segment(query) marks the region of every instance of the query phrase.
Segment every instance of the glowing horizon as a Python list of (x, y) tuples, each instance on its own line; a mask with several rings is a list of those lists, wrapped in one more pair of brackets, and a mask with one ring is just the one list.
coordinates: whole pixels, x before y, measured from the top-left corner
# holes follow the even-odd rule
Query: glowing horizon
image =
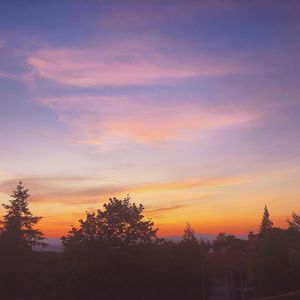
[(293, 211), (300, 212), (300, 191), (298, 187), (300, 172), (300, 63), (299, 58), (300, 4), (294, 2), (276, 3), (256, 1), (244, 3), (217, 1), (159, 1), (144, 3), (130, 0), (122, 1), (76, 1), (59, 3), (32, 0), (22, 3), (5, 3), (0, 13), (0, 164), (0, 202), (5, 203), (20, 180), (30, 191), (30, 207), (33, 213), (44, 217), (39, 226), (47, 237), (57, 237), (65, 234), (87, 211), (99, 209), (110, 197), (125, 197), (129, 192), (134, 202), (145, 205), (145, 215), (152, 218), (162, 235), (181, 235), (186, 222), (190, 222), (196, 232), (245, 234), (258, 228), (265, 203), (276, 226), (285, 228), (287, 219)]

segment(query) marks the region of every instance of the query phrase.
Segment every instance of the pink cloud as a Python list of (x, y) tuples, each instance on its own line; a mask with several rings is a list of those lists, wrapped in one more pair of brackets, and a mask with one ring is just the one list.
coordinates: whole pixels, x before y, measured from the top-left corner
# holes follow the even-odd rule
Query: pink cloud
[(51, 80), (61, 84), (84, 87), (127, 85), (141, 85), (159, 83), (163, 80), (170, 80), (187, 78), (195, 76), (216, 76), (239, 72), (241, 71), (241, 67), (237, 61), (227, 61), (221, 58), (204, 57), (198, 54), (186, 53), (180, 49), (183, 47), (171, 41), (166, 41), (151, 37), (142, 37), (138, 39), (128, 39), (124, 41), (106, 40), (99, 44), (80, 49), (72, 48), (44, 48), (32, 53), (27, 60), (27, 64), (32, 68), (35, 73), (36, 77)]
[(188, 102), (168, 101), (160, 104), (154, 103), (146, 98), (141, 98), (90, 96), (75, 96), (73, 97), (66, 97), (48, 98), (40, 100), (40, 103), (54, 110), (58, 113), (59, 120), (69, 125), (74, 128), (75, 136), (76, 141), (81, 144), (87, 144), (102, 145), (114, 140), (131, 141), (141, 143), (154, 143), (168, 141), (176, 141), (189, 140), (193, 138), (198, 137), (205, 131), (239, 126), (257, 119), (258, 115), (254, 113), (231, 107), (209, 107), (193, 102)]

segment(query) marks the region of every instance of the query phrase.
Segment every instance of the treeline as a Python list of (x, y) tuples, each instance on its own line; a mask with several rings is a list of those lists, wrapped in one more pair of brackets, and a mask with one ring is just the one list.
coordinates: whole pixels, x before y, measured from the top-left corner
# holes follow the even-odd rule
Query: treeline
[(256, 237), (255, 249), (250, 266), (250, 276), (257, 295), (262, 296), (269, 296), (276, 295), (292, 291), (300, 290), (300, 217), (295, 213), (293, 213), (291, 219), (287, 219), (288, 229), (274, 228), (267, 207), (265, 207), (262, 221), (260, 227), (259, 233)]
[(20, 183), (13, 194), (9, 204), (3, 205), (6, 212), (1, 223), (0, 246), (0, 291), (2, 299), (158, 299), (208, 299), (210, 291), (210, 284), (204, 252), (207, 247), (205, 243), (196, 239), (191, 226), (186, 227), (183, 241), (179, 243), (167, 242), (157, 237), (157, 229), (152, 221), (146, 219), (143, 215), (144, 206), (131, 203), (129, 196), (121, 200), (113, 198), (95, 213), (87, 213), (85, 219), (79, 221), (79, 228), (72, 227), (67, 236), (62, 237), (63, 253), (54, 253), (36, 250), (45, 246), (42, 233), (34, 227), (41, 218), (32, 215), (28, 207), (28, 191)]
[(300, 217), (294, 213), (288, 221), (289, 229), (285, 230), (274, 227), (266, 206), (258, 234), (249, 241), (239, 239), (230, 234), (220, 233), (214, 242), (196, 238), (195, 233), (190, 224), (186, 224), (181, 242), (171, 242), (157, 237), (157, 229), (152, 221), (143, 216), (144, 207), (131, 202), (129, 197), (122, 199), (111, 198), (103, 207), (95, 212), (88, 212), (83, 220), (79, 220), (79, 227), (72, 227), (67, 235), (62, 237), (63, 253), (57, 253), (46, 251), (43, 234), (36, 227), (41, 218), (31, 214), (28, 205), (29, 192), (19, 183), (8, 204), (3, 204), (5, 212), (0, 224), (0, 299), (92, 299), (198, 299), (209, 300), (213, 290), (213, 276), (210, 272), (208, 262), (209, 253), (240, 252), (250, 257), (248, 274), (256, 296), (268, 296), (300, 289)]

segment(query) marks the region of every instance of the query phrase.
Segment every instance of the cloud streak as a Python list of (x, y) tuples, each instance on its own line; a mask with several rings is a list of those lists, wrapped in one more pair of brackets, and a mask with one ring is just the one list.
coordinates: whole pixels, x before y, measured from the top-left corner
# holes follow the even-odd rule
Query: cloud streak
[[(194, 189), (203, 189), (208, 188), (243, 184), (248, 182), (247, 178), (186, 178), (175, 181), (156, 182), (148, 183), (123, 184), (111, 183), (98, 183), (101, 181), (96, 179), (91, 183), (91, 178), (77, 177), (70, 176), (70, 177), (29, 177), (21, 179), (23, 183), (32, 193), (31, 201), (35, 202), (54, 203), (58, 202), (66, 205), (83, 204), (94, 204), (104, 200), (103, 197), (109, 197), (126, 195), (127, 193), (134, 195), (138, 193), (156, 193)], [(0, 192), (10, 195), (12, 191), (20, 180), (14, 179), (10, 179), (3, 182), (0, 186)]]
[(72, 127), (76, 133), (75, 141), (80, 144), (84, 144), (101, 145), (115, 140), (128, 141), (139, 143), (148, 144), (160, 142), (177, 141), (186, 141), (198, 137), (204, 132), (208, 130), (241, 126), (244, 124), (249, 123), (259, 118), (259, 114), (252, 112), (243, 110), (237, 107), (227, 107), (223, 105), (218, 107), (209, 107), (196, 102), (170, 101), (166, 100), (159, 103), (152, 101), (148, 98), (135, 96), (130, 98), (125, 96), (119, 97), (89, 96), (74, 96), (72, 97), (60, 97), (39, 99), (39, 103), (57, 112), (60, 121)]
[(41, 49), (31, 53), (27, 59), (27, 63), (33, 70), (37, 78), (51, 80), (60, 84), (83, 87), (112, 86), (145, 85), (156, 84), (166, 81), (182, 79), (197, 76), (218, 76), (241, 72), (241, 66), (239, 62), (233, 59), (229, 59), (205, 56), (193, 53), (187, 54), (180, 50), (180, 46), (171, 41), (167, 42), (159, 38), (147, 37), (143, 37), (131, 39), (130, 37), (125, 40), (105, 40), (104, 42), (92, 45), (88, 48), (58, 48), (50, 47)]
[(182, 180), (149, 184), (143, 185), (145, 186), (135, 187), (132, 192), (148, 192), (146, 193), (152, 192), (171, 191), (189, 189), (194, 189), (214, 187), (230, 185), (244, 184), (244, 183), (248, 182), (248, 179), (242, 178), (190, 178)]
[(187, 207), (189, 205), (185, 204), (175, 204), (167, 206), (162, 206), (154, 208), (146, 209), (145, 211), (145, 215), (152, 217), (157, 217), (163, 214), (176, 210)]

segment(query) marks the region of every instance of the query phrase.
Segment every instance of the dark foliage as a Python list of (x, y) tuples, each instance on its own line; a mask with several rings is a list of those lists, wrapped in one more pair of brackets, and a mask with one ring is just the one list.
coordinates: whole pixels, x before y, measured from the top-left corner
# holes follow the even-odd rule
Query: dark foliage
[(233, 235), (224, 233), (219, 233), (215, 240), (212, 244), (213, 249), (216, 251), (222, 251), (235, 250), (239, 250), (243, 249), (248, 246), (246, 245), (248, 244), (246, 240), (244, 240), (237, 238)]
[(267, 206), (265, 206), (264, 211), (264, 212), (261, 224), (259, 230), (260, 234), (263, 235), (267, 232), (271, 230), (273, 226), (273, 222), (270, 219), (270, 215)]
[(1, 268), (0, 277), (0, 290), (3, 296), (12, 297), (23, 296), (28, 288), (31, 284), (30, 280), (30, 275), (33, 274), (33, 268), (35, 265), (35, 258), (34, 251), (35, 247), (46, 246), (43, 242), (43, 235), (39, 230), (34, 228), (36, 224), (40, 221), (41, 217), (37, 217), (32, 215), (29, 209), (27, 200), (29, 196), (28, 190), (23, 187), (21, 181), (13, 193), (8, 204), (2, 204), (6, 212), (0, 224), (2, 225), (0, 233), (0, 264)]
[(294, 212), (292, 214), (292, 218), (287, 220), (287, 222), (290, 228), (293, 228), (297, 230), (300, 230), (300, 215), (299, 215)]
[(156, 233), (158, 229), (153, 228), (154, 224), (151, 220), (145, 220), (145, 219), (142, 213), (145, 208), (141, 205), (137, 206), (136, 204), (130, 202), (130, 197), (128, 196), (122, 200), (115, 198), (109, 199), (109, 202), (103, 205), (103, 210), (98, 209), (97, 213), (86, 213), (86, 220), (79, 220), (80, 225), (79, 229), (72, 227), (67, 236), (62, 238), (63, 245), (66, 251), (86, 241), (93, 240), (97, 240), (108, 241), (116, 246), (125, 245), (132, 245), (147, 242), (153, 242), (157, 240)]
[[(108, 299), (116, 300), (121, 299), (143, 300), (152, 299), (196, 299), (205, 300), (211, 297), (211, 284), (207, 261), (209, 254), (210, 242), (196, 238), (194, 230), (188, 222), (185, 228), (182, 241), (177, 243), (158, 239), (156, 235), (157, 231), (152, 221), (144, 218), (142, 205), (131, 204), (129, 196), (121, 200), (113, 198), (95, 213), (87, 213), (85, 219), (79, 221), (79, 228), (72, 227), (68, 235), (62, 238), (64, 249), (62, 253), (42, 252), (43, 235), (35, 226), (41, 218), (32, 215), (28, 207), (28, 192), (20, 182), (8, 205), (3, 205), (6, 212), (1, 222), (0, 239), (0, 299), (43, 299), (47, 300)], [(268, 296), (300, 289), (300, 233), (296, 225), (286, 230), (274, 228), (266, 206), (254, 253), (248, 247), (247, 241), (241, 240), (230, 234), (220, 233), (212, 245), (216, 252), (238, 253), (249, 256), (249, 250), (252, 255), (251, 273), (252, 281), (257, 295)], [(295, 214), (294, 223), (298, 220)]]
[(300, 288), (300, 233), (293, 229), (285, 230), (274, 228), (264, 234), (263, 238), (260, 239), (252, 262), (251, 272), (254, 286), (257, 293), (261, 296), (268, 296), (283, 293), (290, 291), (297, 290)]
[(4, 216), (2, 221), (0, 221), (1, 229), (1, 238), (5, 244), (8, 249), (9, 253), (17, 251), (23, 253), (32, 251), (34, 247), (41, 246), (46, 246), (42, 241), (44, 239), (43, 234), (38, 230), (33, 227), (40, 221), (41, 217), (33, 216), (28, 208), (28, 204), (27, 200), (30, 195), (28, 193), (28, 189), (25, 189), (21, 182), (20, 182), (15, 190), (11, 196), (12, 200), (9, 200), (9, 204), (4, 204), (2, 205), (6, 212)]
[(62, 285), (54, 288), (52, 292), (57, 298), (58, 294), (63, 299), (174, 299), (202, 299), (202, 285), (201, 287), (202, 274), (205, 272), (205, 285), (207, 296), (209, 292), (206, 266), (203, 264), (204, 270), (202, 272), (202, 266), (203, 262), (198, 248), (192, 247), (182, 244), (178, 244), (170, 242), (162, 242), (150, 244), (140, 244), (124, 247), (112, 247), (108, 241), (90, 240), (77, 247), (62, 254), (63, 260), (63, 278), (61, 278)]
[[(0, 299), (61, 299), (65, 300), (88, 299), (113, 299), (206, 299), (210, 293), (207, 267), (203, 248), (201, 243), (192, 237), (194, 232), (189, 227), (189, 238), (180, 243), (167, 242), (156, 237), (157, 230), (151, 220), (144, 220), (142, 204), (138, 206), (130, 202), (130, 197), (120, 200), (113, 198), (105, 205), (103, 210), (99, 210), (95, 213), (87, 213), (85, 220), (81, 220), (79, 229), (73, 227), (67, 236), (63, 238), (64, 253), (39, 252), (35, 246), (40, 245), (42, 236), (39, 231), (34, 231), (37, 235), (23, 235), (18, 235), (28, 243), (28, 247), (17, 247), (17, 242), (11, 246), (22, 249), (13, 256), (3, 250), (7, 245), (7, 239), (0, 239)], [(23, 216), (32, 221), (32, 226), (40, 220), (30, 214), (27, 203), (28, 193), (20, 184), (15, 195), (21, 204)], [(2, 234), (8, 230), (6, 224), (9, 216), (15, 215), (10, 213), (4, 217)], [(14, 202), (5, 208), (10, 212)], [(26, 226), (31, 223), (27, 221), (24, 231), (33, 228)]]
[(195, 234), (195, 232), (190, 224), (191, 223), (186, 223), (186, 225), (184, 229), (183, 237), (183, 241), (187, 243), (197, 243), (199, 242), (196, 237)]

